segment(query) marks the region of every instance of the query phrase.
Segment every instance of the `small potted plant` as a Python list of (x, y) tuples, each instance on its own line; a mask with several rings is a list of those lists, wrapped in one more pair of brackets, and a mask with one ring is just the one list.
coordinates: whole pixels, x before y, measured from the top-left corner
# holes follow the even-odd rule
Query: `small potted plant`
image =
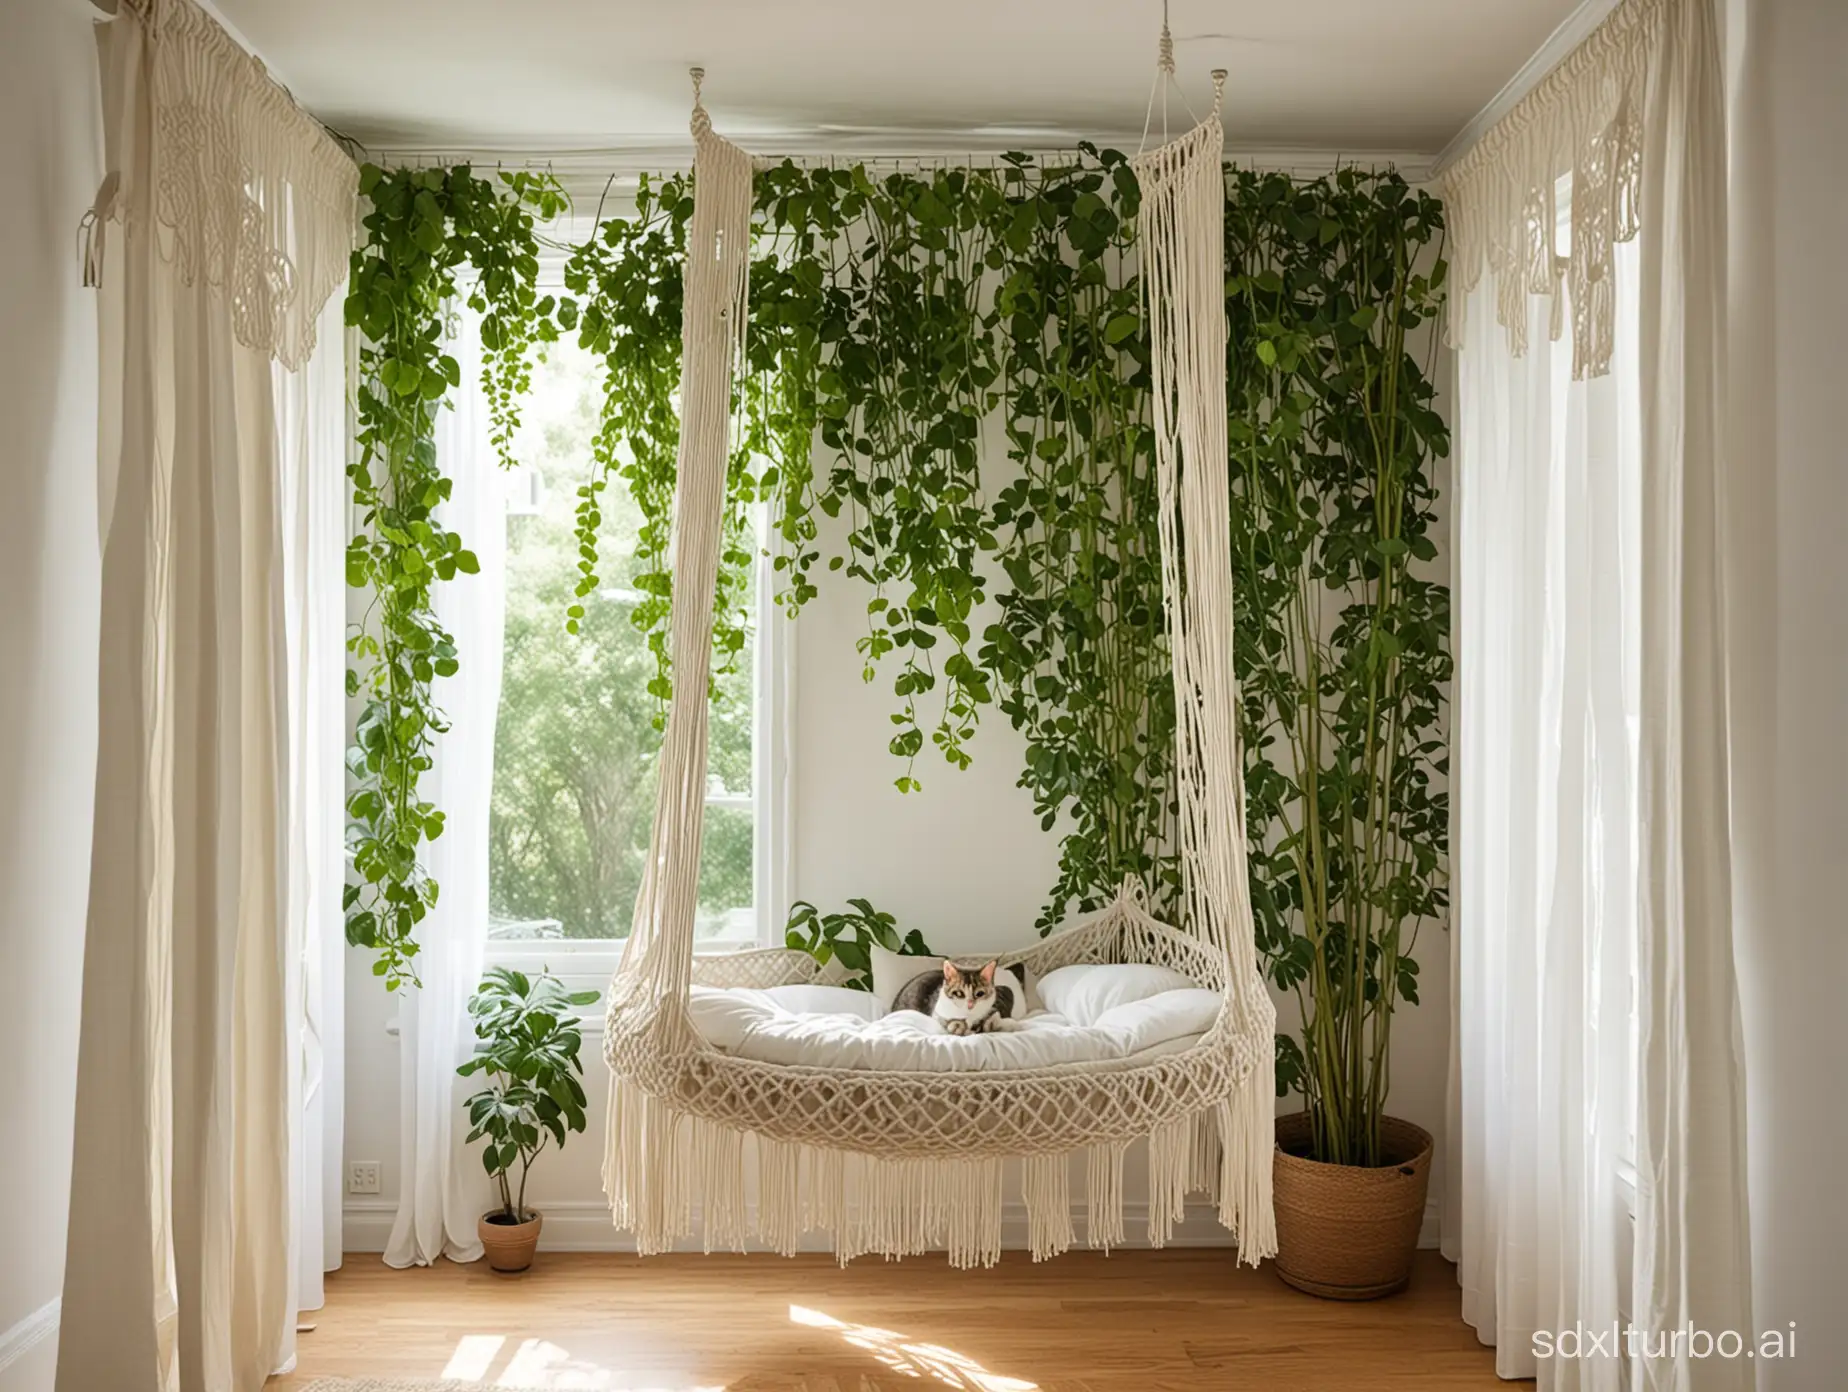
[(530, 1267), (539, 1239), (543, 1216), (525, 1206), (525, 1191), (531, 1166), (550, 1141), (562, 1147), (568, 1133), (586, 1130), (586, 1095), (581, 1082), (581, 1033), (575, 1008), (595, 1003), (599, 992), (568, 992), (560, 981), (545, 971), (533, 977), (500, 966), (488, 970), (468, 1006), (479, 1042), (476, 1053), (457, 1070), (462, 1077), (486, 1074), (487, 1086), (466, 1100), (471, 1129), (466, 1142), (484, 1141), (482, 1164), (499, 1189), (500, 1207), (481, 1216), (477, 1229), (492, 1270), (515, 1273)]

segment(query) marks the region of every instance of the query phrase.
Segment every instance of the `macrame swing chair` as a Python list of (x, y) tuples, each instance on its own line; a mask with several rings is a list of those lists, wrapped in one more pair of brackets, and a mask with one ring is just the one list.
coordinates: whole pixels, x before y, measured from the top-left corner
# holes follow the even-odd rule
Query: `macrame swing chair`
[(697, 92), (692, 119), (698, 182), (687, 247), (670, 649), (675, 667), (649, 859), (630, 937), (609, 993), (605, 1052), (612, 1076), (603, 1180), (615, 1223), (645, 1255), (671, 1249), (701, 1228), (705, 1251), (760, 1244), (793, 1254), (807, 1232), (824, 1235), (843, 1262), (867, 1252), (895, 1257), (943, 1248), (955, 1266), (992, 1265), (1001, 1250), (1004, 1165), (1017, 1162), (1035, 1260), (1073, 1245), (1073, 1171), (1084, 1185), (1087, 1241), (1102, 1248), (1124, 1243), (1124, 1152), (1139, 1141), (1148, 1147), (1147, 1242), (1157, 1247), (1171, 1236), (1189, 1191), (1209, 1194), (1245, 1262), (1272, 1255), (1273, 1008), (1257, 969), (1247, 877), (1232, 641), (1226, 428), (1221, 71), (1211, 114), (1190, 131), (1132, 162), (1141, 185), (1140, 266), (1150, 332), (1162, 566), (1175, 695), (1184, 931), (1153, 919), (1133, 883), (1100, 913), (1068, 925), (1016, 957), (1035, 977), (1074, 962), (1169, 965), (1224, 997), (1213, 1027), (1189, 1049), (1155, 1059), (988, 1072), (896, 1072), (787, 1066), (735, 1056), (707, 1044), (689, 1018), (690, 986), (759, 987), (827, 980), (828, 972), (806, 953), (776, 949), (695, 958), (694, 927), (707, 761), (710, 632), (720, 542), (733, 380), (746, 329), (753, 159), (714, 132)]

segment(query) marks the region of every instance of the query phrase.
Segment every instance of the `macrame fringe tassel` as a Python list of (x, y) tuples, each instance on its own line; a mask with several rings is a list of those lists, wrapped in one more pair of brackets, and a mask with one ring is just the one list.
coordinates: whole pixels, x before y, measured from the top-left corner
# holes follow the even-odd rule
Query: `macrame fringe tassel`
[(1158, 1249), (1165, 1245), (1184, 1215), (1194, 1136), (1193, 1118), (1184, 1117), (1151, 1135), (1148, 1146), (1149, 1172), (1149, 1193), (1147, 1213), (1147, 1240), (1150, 1247)]
[[(1447, 333), (1453, 347), (1464, 342), (1467, 307), (1485, 274), (1493, 279), (1495, 313), (1516, 358), (1529, 348), (1529, 299), (1550, 296), (1549, 335), (1555, 342), (1563, 335), (1569, 300), (1575, 381), (1608, 373), (1616, 342), (1615, 245), (1635, 239), (1640, 230), (1644, 105), (1653, 56), (1663, 42), (1669, 0), (1633, 0), (1620, 6), (1443, 174), (1443, 197), (1453, 247)], [(1568, 199), (1569, 234), (1560, 239), (1562, 192)]]
[(756, 1228), (760, 1241), (781, 1255), (789, 1256), (798, 1251), (803, 1228), (802, 1194), (800, 1185), (802, 1148), (788, 1143), (758, 1138), (756, 1142), (758, 1161), (758, 1200)]
[(740, 1252), (747, 1249), (751, 1226), (745, 1193), (744, 1170), (744, 1133), (699, 1118), (691, 1122), (691, 1143), (695, 1159), (693, 1172), (701, 1176), (696, 1195), (700, 1216), (700, 1229), (707, 1254), (722, 1246)]
[(632, 1233), (639, 1253), (646, 1255), (670, 1250), (676, 1236), (672, 1219), (676, 1185), (669, 1166), (674, 1119), (668, 1109), (626, 1080), (617, 1078), (611, 1084), (604, 1181), (614, 1226)]
[(1125, 1243), (1122, 1176), (1125, 1146), (1119, 1143), (1094, 1145), (1087, 1151), (1087, 1240), (1089, 1245), (1106, 1252)]
[(1271, 1070), (1254, 1068), (1219, 1111), (1222, 1136), (1222, 1171), (1219, 1184), (1218, 1213), (1220, 1224), (1238, 1235), (1238, 1261), (1256, 1266), (1261, 1259), (1275, 1256), (1277, 1244), (1272, 1189), (1275, 1150), (1274, 1085)]
[(1075, 1239), (1071, 1216), (1070, 1157), (1064, 1153), (1028, 1157), (1022, 1164), (1022, 1189), (1027, 1218), (1029, 1250), (1035, 1262), (1045, 1260), (1069, 1250)]
[[(881, 1158), (769, 1140), (675, 1110), (619, 1078), (611, 1085), (604, 1179), (614, 1227), (632, 1234), (639, 1254), (650, 1255), (675, 1249), (698, 1235), (703, 1251), (747, 1250), (753, 1242), (785, 1256), (800, 1251), (805, 1233), (825, 1236), (842, 1264), (868, 1254), (892, 1259), (942, 1250), (956, 1268), (994, 1265), (1003, 1249), (1004, 1163), (1001, 1159)], [(1276, 1251), (1271, 1196), (1272, 1111), (1268, 1077), (1256, 1070), (1230, 1101), (1163, 1127), (1148, 1138), (1147, 1242), (1162, 1248), (1184, 1219), (1187, 1194), (1204, 1192), (1215, 1202), (1220, 1223), (1237, 1235), (1239, 1260), (1253, 1264)], [(1079, 1153), (1084, 1161), (1085, 1242), (1105, 1252), (1126, 1244), (1124, 1167), (1127, 1143), (1109, 1141), (1071, 1152), (1029, 1156), (1019, 1162), (1028, 1251), (1036, 1262), (1058, 1256), (1076, 1244), (1071, 1168)], [(755, 1150), (756, 1201), (752, 1204), (745, 1171)]]

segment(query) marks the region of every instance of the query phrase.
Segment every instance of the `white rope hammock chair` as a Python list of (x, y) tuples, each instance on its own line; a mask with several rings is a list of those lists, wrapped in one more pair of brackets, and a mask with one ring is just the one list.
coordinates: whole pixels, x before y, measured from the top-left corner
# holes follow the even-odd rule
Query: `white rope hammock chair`
[(1091, 1246), (1123, 1244), (1123, 1157), (1133, 1142), (1148, 1143), (1148, 1244), (1169, 1239), (1190, 1191), (1209, 1194), (1245, 1262), (1275, 1253), (1271, 1205), (1274, 1009), (1257, 970), (1246, 870), (1232, 647), (1225, 395), (1225, 341), (1220, 99), (1224, 74), (1216, 73), (1213, 112), (1187, 134), (1133, 161), (1141, 184), (1140, 259), (1151, 337), (1163, 576), (1177, 706), (1177, 773), (1185, 932), (1152, 918), (1133, 884), (1106, 908), (1013, 957), (1037, 978), (1062, 964), (1123, 962), (1168, 965), (1225, 997), (1212, 1028), (1188, 1049), (1152, 1060), (988, 1072), (900, 1072), (786, 1066), (735, 1056), (707, 1044), (689, 1018), (690, 986), (768, 986), (826, 980), (829, 974), (807, 953), (777, 949), (695, 958), (694, 928), (707, 758), (710, 629), (719, 550), (733, 376), (745, 332), (753, 163), (745, 152), (715, 134), (697, 92), (693, 117), (697, 183), (685, 268), (682, 393), (670, 641), (676, 672), (661, 761), (650, 857), (627, 948), (610, 987), (605, 1052), (612, 1075), (604, 1179), (614, 1221), (645, 1255), (670, 1249), (701, 1228), (705, 1251), (759, 1243), (788, 1255), (809, 1231), (827, 1236), (842, 1262), (867, 1252), (896, 1257), (944, 1247), (954, 1265), (993, 1264), (1001, 1250), (1003, 1165), (1018, 1161), (1032, 1255), (1044, 1259), (1073, 1245), (1073, 1163), (1080, 1156)]

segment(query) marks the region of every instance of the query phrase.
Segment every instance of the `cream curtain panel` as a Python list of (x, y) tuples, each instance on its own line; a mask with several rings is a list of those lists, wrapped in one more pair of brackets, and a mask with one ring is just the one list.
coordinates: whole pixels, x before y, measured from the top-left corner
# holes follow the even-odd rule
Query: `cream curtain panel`
[[(1542, 1388), (1746, 1389), (1753, 1375), (1748, 1359), (1697, 1358), (1666, 1330), (1752, 1331), (1741, 1050), (1731, 902), (1732, 860), (1719, 507), (1724, 369), (1726, 151), (1720, 53), (1712, 0), (1628, 0), (1447, 174), (1459, 276), (1451, 333), (1460, 337), (1456, 968), (1445, 1250), (1459, 1262), (1470, 1317), (1508, 1376), (1538, 1376)], [(1620, 1311), (1639, 1336), (1619, 1349), (1580, 1358), (1549, 1357), (1533, 1333), (1608, 1328)], [(1634, 1243), (1614, 1169), (1627, 1151), (1634, 1157)]]
[(291, 1167), (301, 1083), (288, 1026), (301, 962), (308, 824), (291, 805), (293, 727), (312, 716), (290, 689), (303, 670), (289, 649), (286, 595), (305, 596), (306, 575), (285, 572), (285, 518), (302, 525), (282, 433), (291, 408), (277, 400), (276, 370), (301, 370), (313, 357), (321, 311), (343, 278), (354, 227), (356, 176), (351, 162), (191, 0), (124, 0), (114, 21), (99, 27), (108, 166), (85, 268), (102, 285), (100, 734), (82, 1012), (70, 1227), (57, 1384), (61, 1392), (245, 1392), (290, 1358), (294, 1320)]

